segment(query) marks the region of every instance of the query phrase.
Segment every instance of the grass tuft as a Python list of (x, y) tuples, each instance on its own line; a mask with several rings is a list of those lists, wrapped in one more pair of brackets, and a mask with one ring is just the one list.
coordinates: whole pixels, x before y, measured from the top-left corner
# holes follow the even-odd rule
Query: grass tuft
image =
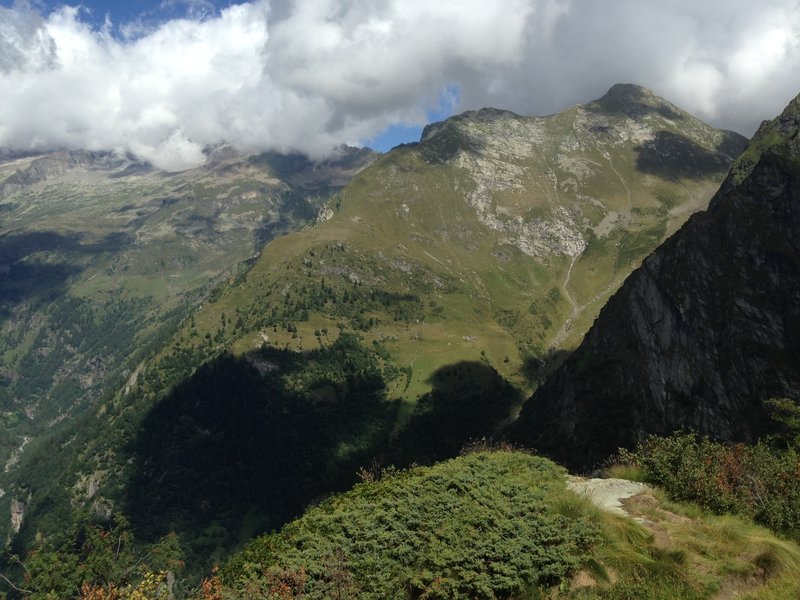
[(647, 474), (643, 468), (635, 464), (620, 463), (618, 464), (614, 464), (606, 468), (604, 471), (605, 476), (609, 478), (616, 478), (645, 483), (648, 483)]

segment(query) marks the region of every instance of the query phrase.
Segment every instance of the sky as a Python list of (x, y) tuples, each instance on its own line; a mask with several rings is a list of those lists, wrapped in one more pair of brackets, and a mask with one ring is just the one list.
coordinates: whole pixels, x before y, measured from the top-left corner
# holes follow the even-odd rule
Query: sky
[(365, 145), (384, 151), (398, 143), (418, 140), (423, 125), (462, 111), (490, 106), (528, 115), (545, 115), (600, 97), (615, 83), (635, 83), (646, 87), (714, 125), (752, 135), (761, 121), (775, 116), (800, 90), (800, 0), (299, 0), (212, 1), (208, 0), (67, 0), (63, 2), (0, 0), (0, 149), (39, 151), (60, 148), (128, 152), (165, 170), (176, 171), (202, 164), (205, 149), (225, 142), (245, 151), (303, 152), (318, 160), (329, 155), (342, 144)]

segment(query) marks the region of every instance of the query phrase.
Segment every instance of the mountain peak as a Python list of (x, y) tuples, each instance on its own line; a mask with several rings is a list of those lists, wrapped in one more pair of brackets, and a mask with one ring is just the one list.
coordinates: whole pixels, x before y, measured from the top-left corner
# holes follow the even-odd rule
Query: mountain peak
[(627, 98), (656, 97), (656, 95), (652, 90), (636, 84), (624, 83), (618, 83), (613, 85), (601, 99), (612, 98)]
[(485, 107), (478, 110), (470, 110), (450, 117), (442, 121), (431, 123), (425, 126), (421, 135), (420, 141), (423, 142), (435, 136), (448, 127), (457, 127), (466, 122), (475, 121), (490, 122), (503, 119), (514, 118), (519, 118), (519, 115), (507, 110), (489, 107)]
[(624, 84), (620, 83), (612, 86), (605, 95), (587, 105), (596, 111), (611, 114), (622, 114), (635, 118), (641, 117), (651, 113), (655, 113), (670, 119), (680, 119), (684, 116), (682, 111), (647, 88), (633, 84)]

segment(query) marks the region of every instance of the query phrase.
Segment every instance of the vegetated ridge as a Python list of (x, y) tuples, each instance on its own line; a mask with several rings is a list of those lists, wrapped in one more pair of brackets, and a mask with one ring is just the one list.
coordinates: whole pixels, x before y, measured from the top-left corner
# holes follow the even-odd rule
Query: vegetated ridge
[[(322, 202), (378, 156), (368, 149), (343, 148), (328, 161), (315, 163), (303, 156), (275, 154), (243, 155), (225, 145), (208, 151), (205, 165), (189, 171), (166, 174), (130, 157), (99, 152), (69, 151), (6, 157), (0, 164), (0, 480), (0, 488), (8, 489), (23, 454), (36, 448), (38, 438), (72, 426), (84, 411), (136, 382), (142, 361), (172, 335), (183, 318), (229, 279), (239, 275), (272, 237), (312, 222)], [(10, 505), (8, 496), (0, 501), (3, 515), (12, 514), (11, 530), (18, 528), (28, 499), (21, 495)]]
[[(582, 598), (586, 599), (655, 598), (690, 600), (740, 598), (787, 598), (800, 589), (800, 547), (739, 518), (709, 516), (695, 507), (670, 503), (661, 492), (639, 485), (636, 495), (617, 493), (627, 497), (612, 514), (594, 507), (591, 494), (581, 496), (568, 489), (564, 470), (547, 460), (519, 452), (480, 450), (433, 466), (378, 474), (382, 479), (357, 485), (352, 491), (329, 498), (277, 532), (255, 540), (223, 567), (219, 577), (206, 580), (204, 598), (284, 597), (385, 599), (436, 598), (445, 599), (474, 598), (497, 599)], [(573, 480), (568, 487), (581, 490), (598, 483)]]

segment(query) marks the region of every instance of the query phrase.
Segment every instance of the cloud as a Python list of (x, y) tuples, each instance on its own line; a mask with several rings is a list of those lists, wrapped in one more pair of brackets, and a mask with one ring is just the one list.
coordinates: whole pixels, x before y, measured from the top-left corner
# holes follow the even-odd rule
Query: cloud
[(41, 17), (26, 5), (21, 5), (12, 9), (0, 7), (0, 72), (7, 73), (13, 69), (24, 69), (34, 73), (55, 65), (56, 55), (56, 47), (54, 41), (48, 34)]
[(181, 6), (183, 17), (160, 22), (89, 25), (81, 9), (65, 6), (43, 16), (24, 3), (0, 10), (0, 89), (5, 90), (0, 118), (0, 147), (34, 151), (58, 147), (131, 152), (165, 170), (180, 170), (202, 162), (204, 148), (224, 141), (249, 150), (301, 151), (320, 158), (339, 145), (372, 138), (390, 126), (422, 124), (429, 112), (457, 98), (457, 111), (492, 105), (525, 114), (545, 114), (600, 96), (615, 82), (640, 83), (715, 124), (751, 134), (760, 120), (774, 116), (800, 89), (800, 4), (795, 0), (700, 2), (685, 0), (622, 0), (612, 3), (589, 0), (439, 0), (265, 0), (234, 5), (219, 11), (207, 0), (164, 0), (162, 8)]

